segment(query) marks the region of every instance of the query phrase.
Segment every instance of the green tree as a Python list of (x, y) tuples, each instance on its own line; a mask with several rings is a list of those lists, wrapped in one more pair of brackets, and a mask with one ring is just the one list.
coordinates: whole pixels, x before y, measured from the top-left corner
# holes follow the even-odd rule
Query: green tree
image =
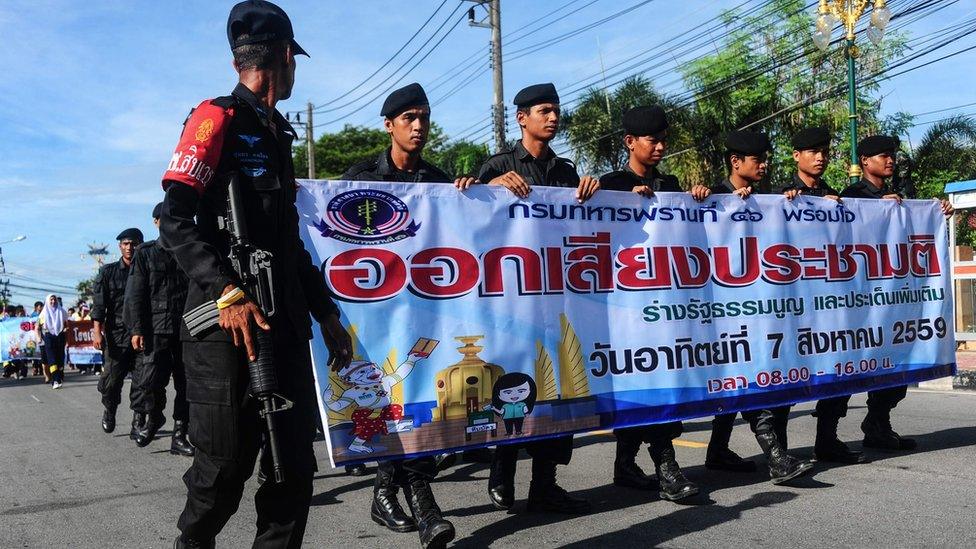
[[(316, 177), (325, 179), (337, 178), (350, 167), (359, 162), (374, 158), (390, 146), (390, 137), (386, 130), (347, 125), (340, 132), (323, 134), (315, 142)], [(425, 148), (423, 158), (452, 175), (472, 174), (488, 156), (487, 148), (467, 141), (451, 141), (440, 126), (432, 124)], [(294, 158), (296, 173), (303, 177), (307, 172), (307, 150), (303, 144), (294, 148)]]
[(428, 161), (454, 177), (467, 176), (476, 176), (479, 167), (490, 156), (486, 145), (481, 145), (466, 141), (455, 141), (444, 145), (425, 156)]
[[(817, 51), (810, 39), (814, 13), (800, 0), (774, 0), (770, 12), (743, 18), (735, 10), (723, 15), (731, 33), (719, 47), (718, 53), (700, 59), (683, 68), (685, 86), (693, 93), (693, 113), (689, 118), (697, 140), (694, 161), (688, 164), (704, 168), (678, 174), (708, 184), (725, 176), (722, 140), (725, 132), (744, 127), (769, 134), (774, 148), (766, 184), (775, 186), (787, 182), (793, 171), (791, 136), (805, 126), (827, 126), (833, 134), (832, 158), (827, 173), (827, 181), (838, 187), (846, 186), (850, 148), (847, 130), (846, 59), (842, 48), (835, 46), (826, 52)], [(891, 32), (878, 47), (862, 39), (858, 46), (858, 75), (870, 75), (884, 69), (890, 61), (905, 49), (905, 37)], [(862, 135), (880, 133), (885, 121), (879, 119), (880, 103), (877, 81), (867, 80), (857, 85), (859, 129)]]
[[(671, 119), (682, 118), (682, 113), (673, 112), (677, 108), (674, 100), (655, 91), (650, 81), (639, 76), (628, 79), (611, 92), (595, 87), (585, 91), (576, 108), (563, 114), (561, 123), (562, 129), (575, 153), (575, 160), (589, 172), (598, 174), (619, 169), (627, 162), (627, 153), (622, 140), (621, 120), (623, 113), (633, 107), (654, 104), (660, 105), (671, 112)], [(678, 133), (670, 136), (671, 146), (680, 145), (677, 138), (685, 136), (680, 129), (681, 125), (672, 123)]]
[[(322, 134), (315, 142), (315, 172), (317, 178), (336, 178), (354, 164), (376, 156), (389, 145), (389, 135), (383, 130), (350, 125), (346, 125), (339, 132)], [(303, 177), (307, 174), (308, 160), (306, 146), (295, 146), (294, 155), (296, 174)]]
[(84, 280), (77, 282), (76, 288), (79, 300), (84, 300), (90, 303), (93, 297), (94, 285), (94, 277), (89, 279)]

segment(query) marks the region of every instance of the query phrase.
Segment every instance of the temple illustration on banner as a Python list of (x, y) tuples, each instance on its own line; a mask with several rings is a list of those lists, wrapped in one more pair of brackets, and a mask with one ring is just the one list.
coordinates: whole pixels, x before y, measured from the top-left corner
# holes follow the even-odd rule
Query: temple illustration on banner
[[(481, 355), (491, 352), (491, 342), (476, 334), (454, 336), (460, 356), (457, 361), (432, 373), (435, 401), (405, 402), (403, 382), (393, 385), (388, 394), (390, 406), (397, 409), (395, 429), (380, 431), (366, 453), (353, 434), (363, 429), (357, 426), (356, 406), (335, 410), (330, 405), (326, 408), (334, 449), (340, 462), (390, 454), (419, 452), (435, 448), (460, 448), (467, 445), (494, 444), (512, 437), (542, 435), (559, 432), (593, 429), (601, 425), (594, 398), (591, 394), (581, 344), (566, 314), (560, 314), (560, 338), (552, 355), (542, 341), (536, 341), (532, 369), (509, 366), (487, 362)], [(418, 347), (426, 347), (429, 359), (415, 368), (430, 371), (451, 358), (443, 351), (433, 352), (437, 341), (421, 338), (408, 355), (407, 361)], [(380, 369), (384, 375), (394, 375), (399, 364), (397, 348), (390, 348)], [(329, 371), (329, 395), (340, 395), (349, 388), (339, 373)], [(353, 362), (366, 362), (355, 325), (348, 328), (353, 345)], [(516, 388), (505, 385), (505, 390), (498, 387), (500, 380), (514, 377), (523, 384)], [(519, 410), (517, 424), (513, 431), (514, 419), (507, 419), (514, 408)], [(524, 388), (523, 397), (508, 395)], [(529, 392), (532, 400), (523, 406), (519, 398), (528, 399)], [(508, 409), (503, 422), (502, 410)], [(428, 372), (421, 378), (430, 379)]]

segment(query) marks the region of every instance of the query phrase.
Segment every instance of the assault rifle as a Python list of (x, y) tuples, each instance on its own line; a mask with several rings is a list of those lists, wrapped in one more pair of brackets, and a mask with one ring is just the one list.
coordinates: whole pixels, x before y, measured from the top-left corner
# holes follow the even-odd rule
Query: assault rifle
[[(249, 241), (237, 174), (229, 176), (226, 217), (218, 218), (220, 228), (226, 231), (230, 240), (229, 259), (242, 284), (241, 288), (258, 306), (264, 316), (270, 319), (275, 313), (271, 253), (253, 246)], [(278, 387), (275, 369), (272, 339), (269, 332), (256, 328), (252, 332), (256, 348), (256, 359), (248, 362), (251, 394), (260, 401), (260, 414), (266, 421), (268, 438), (276, 482), (281, 483), (285, 479), (280, 461), (274, 414), (291, 408), (294, 404), (277, 393)], [(209, 301), (188, 312), (183, 317), (191, 336), (203, 335), (219, 325), (219, 312), (215, 301)]]

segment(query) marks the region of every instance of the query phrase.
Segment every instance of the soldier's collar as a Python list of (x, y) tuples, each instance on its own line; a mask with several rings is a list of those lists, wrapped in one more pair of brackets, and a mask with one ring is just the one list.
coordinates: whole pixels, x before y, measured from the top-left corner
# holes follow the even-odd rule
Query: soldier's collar
[[(799, 177), (798, 173), (793, 173), (792, 179), (796, 187), (800, 189), (807, 188), (806, 183)], [(813, 188), (827, 188), (822, 177), (816, 181), (816, 186)]]
[(865, 178), (862, 178), (859, 183), (863, 186), (866, 191), (874, 196), (881, 197), (887, 194), (891, 194), (892, 192), (887, 182), (883, 182), (881, 187), (877, 187), (871, 182)]
[[(269, 116), (269, 108), (259, 100), (259, 98), (246, 86), (239, 82), (231, 94), (249, 106), (256, 114), (262, 125), (269, 128), (269, 121), (273, 122), (275, 129), (283, 133), (290, 134), (293, 139), (297, 138), (297, 134), (292, 126), (280, 113), (277, 109), (273, 109)], [(271, 132), (276, 134), (279, 132)]]
[(656, 166), (653, 166), (648, 169), (646, 173), (643, 177), (637, 174), (633, 170), (628, 162), (624, 166), (623, 170), (627, 172), (632, 174), (641, 180), (650, 181), (654, 180), (660, 177), (660, 173), (658, 171)]
[(518, 158), (523, 161), (535, 160), (548, 161), (556, 158), (554, 151), (547, 145), (541, 157), (537, 158), (533, 157), (532, 155), (524, 146), (521, 139), (517, 143), (515, 149)]
[(395, 172), (401, 172), (413, 175), (423, 173), (427, 171), (429, 166), (422, 157), (418, 159), (416, 168), (413, 172), (409, 172), (399, 169), (393, 162), (391, 156), (392, 147), (388, 147), (380, 154), (377, 161), (378, 171), (385, 174), (391, 174)]

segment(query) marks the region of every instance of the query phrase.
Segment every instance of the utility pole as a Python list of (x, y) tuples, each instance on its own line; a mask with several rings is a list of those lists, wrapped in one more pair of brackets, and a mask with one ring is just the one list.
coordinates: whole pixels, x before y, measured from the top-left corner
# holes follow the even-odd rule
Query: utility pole
[(503, 87), (502, 46), (500, 4), (500, 0), (468, 0), (485, 7), (488, 11), (488, 18), (476, 22), (475, 15), (475, 8), (471, 8), (468, 13), (469, 19), (469, 26), (491, 29), (491, 63), (493, 71), (493, 94), (492, 117), (494, 130), (495, 152), (503, 151), (506, 145), (505, 132), (505, 111)]
[(308, 165), (308, 179), (315, 179), (316, 174), (315, 169), (314, 144), (313, 125), (313, 104), (308, 101), (307, 106), (306, 134)]

